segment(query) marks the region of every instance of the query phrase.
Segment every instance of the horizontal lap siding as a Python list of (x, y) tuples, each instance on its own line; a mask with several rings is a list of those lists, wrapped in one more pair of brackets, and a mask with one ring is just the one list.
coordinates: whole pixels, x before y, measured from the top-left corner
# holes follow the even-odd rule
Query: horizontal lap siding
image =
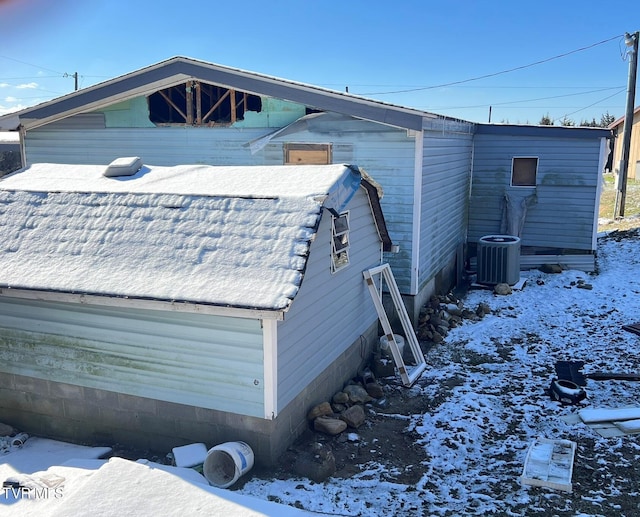
[(526, 246), (528, 242), (535, 242), (537, 246), (583, 250), (591, 250), (592, 238), (594, 227), (594, 206), (596, 206), (596, 188), (576, 186), (569, 189), (561, 187), (546, 187), (542, 185), (537, 188), (538, 203), (528, 210), (523, 231), (523, 241)]
[(148, 128), (122, 128), (79, 130), (47, 130), (43, 128), (29, 131), (26, 142), (29, 163), (47, 162), (68, 163), (107, 164), (119, 156), (140, 156), (145, 163), (155, 165), (171, 165), (201, 163), (215, 165), (281, 165), (284, 161), (283, 144), (288, 142), (311, 143), (331, 143), (333, 152), (332, 163), (348, 163), (364, 168), (371, 177), (382, 186), (384, 193), (381, 203), (392, 242), (400, 247), (399, 253), (386, 255), (384, 259), (390, 263), (401, 292), (406, 294), (410, 292), (413, 225), (415, 150), (415, 138), (407, 135), (407, 131), (364, 121), (354, 120), (347, 123), (336, 122), (335, 128), (325, 126), (322, 132), (301, 131), (272, 139), (264, 148), (252, 155), (248, 143), (252, 140), (273, 132), (274, 129), (164, 127)]
[[(480, 237), (500, 232), (504, 208), (504, 196), (507, 192), (512, 198), (536, 194), (536, 202), (528, 207), (521, 236), (523, 246), (547, 247), (591, 251), (597, 203), (598, 182), (602, 179), (598, 169), (600, 153), (600, 140), (523, 137), (511, 137), (495, 135), (475, 135), (473, 184), (469, 218), (469, 242), (477, 242)], [(538, 157), (537, 186), (530, 188), (510, 187), (512, 157)]]
[(354, 120), (321, 133), (303, 131), (274, 139), (266, 155), (271, 159), (266, 164), (270, 165), (282, 163), (282, 144), (288, 142), (307, 143), (332, 143), (333, 154), (332, 159), (333, 163), (347, 163), (361, 167), (378, 183), (382, 186), (384, 193), (381, 204), (388, 230), (393, 243), (400, 246), (399, 254), (385, 254), (385, 261), (389, 262), (401, 292), (408, 294), (410, 289), (413, 228), (415, 149), (415, 138), (407, 136), (407, 131), (368, 122)]
[(377, 320), (377, 314), (363, 279), (362, 271), (380, 263), (380, 241), (375, 229), (367, 196), (361, 187), (349, 205), (350, 217), (350, 265), (334, 274), (330, 273), (330, 254), (331, 214), (325, 210), (316, 238), (311, 247), (307, 270), (299, 292), (283, 322), (278, 322), (278, 406), (281, 410), (299, 394), (303, 389), (337, 358)]
[(425, 131), (423, 145), (422, 188), (422, 201), (419, 260), (419, 290), (432, 279), (454, 256), (459, 245), (465, 241), (466, 236), (467, 212), (472, 150), (472, 134), (442, 134)]
[(2, 299), (0, 303), (0, 371), (194, 406), (260, 417), (264, 416), (262, 331), (258, 320), (164, 312), (103, 308), (48, 302)]
[(140, 156), (146, 164), (166, 166), (188, 164), (231, 165), (258, 165), (263, 163), (262, 153), (251, 154), (248, 142), (273, 130), (271, 129), (241, 129), (174, 127), (159, 127), (157, 128), (121, 128), (78, 130), (33, 130), (28, 133), (26, 139), (27, 156), (29, 164), (40, 163), (107, 164), (116, 158), (126, 156)]
[(371, 139), (358, 145), (355, 159), (355, 163), (363, 167), (382, 187), (384, 192), (381, 205), (393, 245), (399, 245), (399, 253), (385, 254), (384, 260), (390, 264), (400, 292), (407, 295), (410, 291), (411, 279), (413, 240), (414, 182), (415, 158), (415, 139), (406, 137), (406, 131), (385, 133), (385, 138), (378, 140)]

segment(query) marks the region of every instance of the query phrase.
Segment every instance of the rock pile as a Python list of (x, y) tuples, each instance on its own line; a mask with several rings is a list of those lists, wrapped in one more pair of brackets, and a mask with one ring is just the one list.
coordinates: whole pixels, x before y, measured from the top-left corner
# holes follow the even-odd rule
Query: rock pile
[[(365, 369), (359, 376), (344, 387), (342, 391), (335, 393), (330, 401), (325, 401), (315, 406), (308, 412), (307, 418), (313, 431), (336, 437), (348, 429), (359, 429), (367, 420), (365, 405), (377, 399), (382, 399), (384, 395), (383, 389), (369, 369)], [(335, 473), (336, 467), (335, 457), (329, 445), (315, 442), (309, 450), (303, 451), (297, 455), (293, 466), (294, 471), (299, 475), (310, 478), (318, 483)]]
[(334, 436), (340, 434), (348, 428), (358, 429), (366, 420), (364, 404), (383, 397), (383, 389), (377, 382), (371, 371), (367, 369), (359, 378), (354, 380), (333, 396), (331, 402), (325, 401), (313, 407), (306, 416), (315, 431)]
[(461, 300), (451, 293), (445, 295), (433, 296), (430, 299), (421, 310), (418, 322), (418, 328), (416, 334), (419, 341), (435, 344), (442, 342), (445, 338), (450, 330), (460, 325), (464, 319), (478, 321), (491, 312), (488, 304), (480, 303), (475, 310), (465, 308)]
[[(341, 440), (351, 440), (351, 431), (356, 430), (366, 423), (368, 410), (366, 406), (375, 403), (384, 404), (384, 390), (376, 379), (395, 375), (395, 364), (389, 353), (377, 349), (372, 358), (371, 369), (367, 368), (340, 391), (334, 394), (330, 401), (324, 401), (311, 408), (307, 415), (311, 430)], [(491, 312), (489, 306), (482, 303), (474, 310), (465, 308), (462, 302), (451, 293), (443, 296), (433, 296), (421, 311), (416, 335), (421, 343), (427, 345), (443, 342), (450, 329), (461, 324), (464, 319), (478, 321)], [(293, 462), (293, 470), (299, 475), (320, 483), (336, 471), (336, 462), (330, 443), (315, 442), (309, 449), (298, 451)], [(409, 347), (405, 347), (406, 354)]]

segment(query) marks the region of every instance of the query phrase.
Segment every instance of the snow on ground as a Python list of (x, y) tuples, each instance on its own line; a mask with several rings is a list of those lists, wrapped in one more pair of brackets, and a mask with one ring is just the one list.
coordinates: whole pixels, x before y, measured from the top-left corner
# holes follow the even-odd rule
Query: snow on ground
[[(336, 515), (528, 515), (543, 514), (574, 515), (624, 515), (628, 504), (637, 512), (640, 502), (638, 491), (639, 472), (631, 465), (640, 458), (640, 435), (606, 439), (582, 423), (569, 425), (559, 418), (577, 412), (576, 406), (560, 406), (545, 393), (555, 375), (556, 360), (585, 360), (584, 373), (596, 371), (640, 372), (639, 337), (620, 329), (622, 325), (640, 321), (640, 239), (632, 238), (617, 242), (611, 239), (600, 240), (598, 258), (599, 275), (570, 270), (557, 275), (531, 271), (524, 288), (508, 296), (498, 296), (487, 290), (472, 291), (464, 300), (465, 306), (473, 309), (481, 302), (489, 305), (493, 313), (477, 323), (468, 322), (450, 332), (445, 343), (435, 346), (426, 356), (429, 368), (410, 390), (414, 397), (445, 398), (432, 412), (411, 415), (409, 426), (428, 456), (420, 467), (425, 472), (416, 487), (392, 483), (390, 473), (373, 465), (352, 479), (333, 479), (321, 485), (304, 480), (253, 480), (245, 484), (241, 492)], [(572, 494), (521, 485), (519, 480), (529, 445), (535, 437), (576, 441), (579, 447), (574, 464), (574, 490)], [(640, 404), (640, 382), (587, 380), (588, 398), (581, 407), (622, 407)], [(577, 287), (582, 281), (593, 286), (592, 290)]]
[[(583, 423), (567, 424), (561, 417), (577, 413), (578, 407), (559, 405), (545, 393), (555, 373), (554, 366), (558, 360), (584, 360), (584, 371), (640, 372), (639, 337), (621, 329), (622, 325), (640, 321), (640, 234), (622, 240), (602, 239), (599, 244), (597, 276), (573, 270), (554, 275), (531, 271), (523, 289), (505, 297), (483, 290), (470, 292), (463, 302), (469, 309), (486, 302), (493, 312), (478, 322), (468, 322), (450, 332), (445, 341), (427, 352), (428, 369), (408, 392), (413, 397), (430, 401), (431, 410), (402, 416), (427, 457), (414, 466), (423, 473), (419, 482), (411, 486), (394, 481), (396, 472), (371, 462), (350, 479), (332, 478), (321, 484), (304, 479), (251, 479), (236, 491), (216, 489), (178, 469), (117, 459), (90, 465), (85, 460), (61, 466), (59, 455), (47, 465), (41, 464), (7, 471), (13, 454), (28, 455), (29, 447), (4, 456), (0, 469), (3, 479), (17, 471), (27, 473), (50, 466), (48, 473), (66, 478), (65, 495), (60, 500), (30, 501), (0, 500), (0, 515), (81, 515), (91, 508), (90, 515), (280, 515), (316, 512), (345, 516), (429, 515), (438, 516), (479, 515), (579, 515), (583, 516), (636, 515), (640, 506), (639, 488), (640, 434), (605, 439)], [(577, 443), (573, 480), (573, 493), (522, 485), (519, 480), (529, 445), (534, 438), (567, 439)], [(640, 382), (587, 380), (588, 398), (581, 407), (605, 408), (640, 405)], [(591, 284), (592, 289), (577, 287), (583, 283)]]
[(0, 476), (4, 484), (0, 495), (0, 516), (5, 517), (76, 517), (80, 516), (103, 517), (180, 517), (220, 515), (244, 517), (279, 516), (292, 517), (310, 515), (308, 512), (211, 486), (203, 476), (193, 469), (168, 466), (141, 460), (136, 462), (116, 457), (106, 460), (99, 458), (111, 449), (103, 447), (87, 447), (34, 437), (27, 440), (22, 448), (11, 448), (0, 457)]

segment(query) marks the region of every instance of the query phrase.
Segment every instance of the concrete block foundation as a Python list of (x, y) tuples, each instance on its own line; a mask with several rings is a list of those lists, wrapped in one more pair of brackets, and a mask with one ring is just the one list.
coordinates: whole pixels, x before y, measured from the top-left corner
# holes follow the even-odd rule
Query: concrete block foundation
[(228, 441), (242, 440), (250, 444), (254, 452), (256, 464), (273, 465), (292, 442), (307, 429), (306, 414), (313, 405), (328, 399), (359, 371), (370, 357), (378, 337), (375, 323), (289, 404), (281, 409), (275, 420), (269, 420), (163, 401), (14, 374), (0, 372), (0, 420), (32, 435), (90, 445), (113, 446), (117, 444), (136, 449), (167, 453), (174, 447), (202, 441), (209, 447)]

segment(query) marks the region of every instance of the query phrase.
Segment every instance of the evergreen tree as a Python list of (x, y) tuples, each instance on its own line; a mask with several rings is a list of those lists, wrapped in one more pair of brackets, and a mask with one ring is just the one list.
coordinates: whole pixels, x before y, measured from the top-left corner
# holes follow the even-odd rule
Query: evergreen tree
[(599, 126), (605, 128), (607, 127), (617, 119), (607, 111), (606, 113), (601, 116), (601, 120)]
[(596, 121), (593, 117), (591, 121), (588, 121), (585, 119), (580, 122), (580, 127), (599, 127), (599, 123), (597, 122)]
[(539, 125), (553, 125), (554, 123), (552, 119), (550, 117), (548, 113), (542, 117), (539, 123)]
[[(596, 121), (594, 116), (591, 121), (583, 118), (578, 125), (581, 127), (597, 127), (606, 128), (617, 119), (607, 111), (605, 114), (601, 115), (600, 122)], [(554, 125), (554, 121), (547, 112), (540, 120), (538, 124), (541, 125)], [(576, 126), (576, 122), (565, 115), (559, 122), (561, 126)]]

